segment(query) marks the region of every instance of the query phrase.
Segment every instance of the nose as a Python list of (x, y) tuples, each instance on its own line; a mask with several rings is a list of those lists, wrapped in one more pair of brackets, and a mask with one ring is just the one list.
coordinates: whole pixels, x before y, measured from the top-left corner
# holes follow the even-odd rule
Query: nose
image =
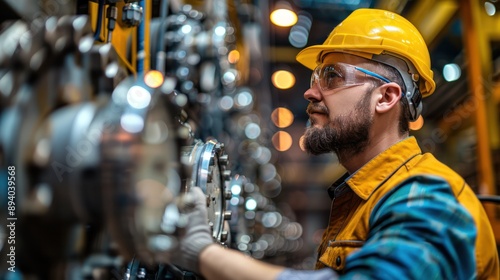
[(322, 95), (320, 91), (318, 83), (314, 83), (313, 86), (304, 92), (304, 98), (309, 101), (312, 102), (318, 102), (322, 100)]

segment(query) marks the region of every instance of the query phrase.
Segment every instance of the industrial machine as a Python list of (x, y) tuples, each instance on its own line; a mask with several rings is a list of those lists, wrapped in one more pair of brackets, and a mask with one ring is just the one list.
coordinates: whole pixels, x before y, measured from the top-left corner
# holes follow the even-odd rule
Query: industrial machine
[[(229, 160), (242, 157), (233, 144), (240, 137), (234, 125), (238, 114), (252, 111), (252, 92), (245, 87), (245, 57), (238, 61), (228, 57), (231, 51), (244, 52), (236, 33), (234, 8), (223, 1), (207, 1), (201, 4), (176, 1), (147, 1), (113, 0), (71, 1), (39, 1), (35, 9), (25, 1), (5, 1), (20, 17), (3, 21), (0, 31), (0, 161), (2, 182), (10, 178), (7, 186), (2, 186), (1, 208), (1, 223), (8, 222), (0, 231), (0, 279), (187, 279), (196, 275), (179, 269), (169, 263), (182, 233), (184, 195), (194, 185), (205, 191), (214, 241), (251, 254), (251, 248), (242, 246), (239, 232), (254, 227), (255, 216), (244, 220), (245, 192), (231, 193), (231, 186), (240, 184), (244, 175), (232, 174), (233, 169), (241, 173), (252, 170)], [(244, 92), (247, 102), (235, 101)], [(248, 246), (250, 235), (245, 233), (244, 241)], [(271, 227), (277, 228), (280, 223), (273, 223)]]

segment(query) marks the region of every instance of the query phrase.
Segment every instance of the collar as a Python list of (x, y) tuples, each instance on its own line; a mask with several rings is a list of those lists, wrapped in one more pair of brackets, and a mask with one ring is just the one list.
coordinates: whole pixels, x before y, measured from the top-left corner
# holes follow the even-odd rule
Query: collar
[(394, 174), (398, 170), (414, 157), (422, 153), (414, 136), (411, 136), (393, 145), (383, 152), (379, 154), (368, 162), (357, 171), (350, 176), (347, 172), (331, 186), (328, 191), (330, 197), (337, 196), (340, 186), (347, 184), (362, 200), (367, 200), (375, 190)]
[(350, 178), (350, 174), (348, 173), (346, 173), (342, 176), (331, 185), (328, 189), (328, 194), (331, 199), (333, 199), (343, 193), (344, 193), (345, 189), (347, 189), (346, 186), (346, 181)]

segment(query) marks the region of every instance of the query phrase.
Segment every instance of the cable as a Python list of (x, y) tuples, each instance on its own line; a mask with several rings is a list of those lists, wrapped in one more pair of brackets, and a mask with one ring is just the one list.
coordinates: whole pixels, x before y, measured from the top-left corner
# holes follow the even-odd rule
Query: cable
[(97, 19), (96, 28), (94, 35), (94, 40), (99, 41), (100, 41), (100, 36), (102, 25), (102, 21), (104, 6), (104, 0), (99, 0), (98, 5), (98, 15)]

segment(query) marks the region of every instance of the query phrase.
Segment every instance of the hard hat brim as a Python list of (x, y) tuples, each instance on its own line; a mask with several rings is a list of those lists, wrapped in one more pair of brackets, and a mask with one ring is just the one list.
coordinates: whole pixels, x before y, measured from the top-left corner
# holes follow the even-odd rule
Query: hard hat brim
[(308, 68), (312, 70), (314, 70), (314, 69), (318, 63), (318, 57), (321, 52), (328, 48), (322, 45), (315, 45), (306, 48), (299, 52), (296, 57), (296, 60), (303, 65)]
[(299, 63), (312, 70), (321, 62), (321, 56), (334, 52), (350, 54), (354, 55), (368, 59), (371, 59), (374, 54), (378, 54), (380, 53), (373, 50), (369, 52), (364, 52), (359, 50), (355, 50), (353, 45), (353, 50), (349, 50), (344, 48), (340, 48), (336, 46), (314, 45), (304, 49), (297, 54), (296, 59)]

